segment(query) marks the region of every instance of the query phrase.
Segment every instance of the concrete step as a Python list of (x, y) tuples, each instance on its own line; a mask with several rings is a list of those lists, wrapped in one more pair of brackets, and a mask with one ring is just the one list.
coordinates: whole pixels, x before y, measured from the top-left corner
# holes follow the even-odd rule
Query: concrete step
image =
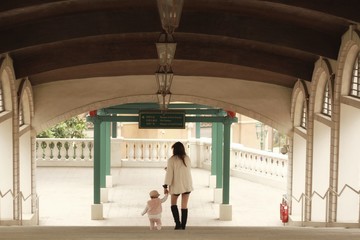
[(74, 240), (111, 239), (153, 239), (190, 240), (194, 239), (198, 240), (202, 239), (213, 240), (211, 239), (244, 240), (257, 240), (261, 239), (268, 240), (287, 240), (291, 239), (302, 240), (309, 240), (313, 239), (320, 240), (337, 240), (342, 239), (351, 240), (360, 239), (360, 228), (349, 229), (341, 228), (323, 228), (277, 227), (189, 227), (185, 230), (175, 230), (171, 227), (164, 227), (162, 230), (150, 231), (148, 227), (108, 227), (104, 226), (88, 227), (65, 227), (33, 226), (24, 227), (16, 226), (10, 227), (0, 227), (0, 239), (8, 239), (29, 240), (33, 239), (40, 240), (55, 240), (70, 239)]

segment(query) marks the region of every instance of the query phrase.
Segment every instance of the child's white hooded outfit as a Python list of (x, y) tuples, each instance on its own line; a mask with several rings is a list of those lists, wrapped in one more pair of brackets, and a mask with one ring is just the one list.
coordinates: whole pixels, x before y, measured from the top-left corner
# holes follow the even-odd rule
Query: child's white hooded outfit
[(165, 195), (162, 199), (158, 198), (161, 195), (155, 190), (154, 190), (150, 192), (150, 196), (151, 198), (147, 203), (146, 207), (142, 213), (142, 215), (146, 214), (147, 212), (150, 223), (150, 230), (153, 230), (156, 223), (156, 225), (157, 229), (160, 230), (162, 225), (161, 220), (162, 207), (162, 203), (166, 201), (168, 196), (168, 194)]

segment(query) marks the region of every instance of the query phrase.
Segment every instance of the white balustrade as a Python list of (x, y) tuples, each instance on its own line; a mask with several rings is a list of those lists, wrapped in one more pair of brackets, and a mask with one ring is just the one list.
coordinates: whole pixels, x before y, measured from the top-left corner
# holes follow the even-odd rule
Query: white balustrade
[(92, 165), (93, 149), (93, 139), (62, 139), (38, 138), (36, 143), (37, 149), (36, 147), (37, 165), (40, 166), (83, 166)]
[(254, 181), (259, 181), (259, 179), (265, 180), (260, 182), (266, 183), (266, 181), (273, 181), (273, 186), (277, 182), (285, 183), (287, 174), (287, 157), (279, 154), (247, 148), (241, 145), (237, 144), (233, 144), (231, 151), (235, 152), (234, 153), (234, 167), (233, 171), (237, 176), (245, 178)]
[[(123, 149), (124, 153), (116, 154), (123, 159), (115, 159), (121, 164), (115, 166), (148, 167), (164, 167), (168, 158), (172, 156), (172, 144), (178, 141), (183, 142), (188, 155), (197, 156), (197, 154), (190, 154), (190, 144), (198, 144), (198, 148), (192, 148), (192, 151), (202, 151), (202, 159), (194, 162), (201, 163), (196, 167), (203, 167), (207, 169), (211, 165), (212, 151), (211, 139), (182, 140), (166, 139), (127, 139), (122, 138), (118, 139), (112, 139), (121, 143), (115, 146), (125, 146), (118, 149), (119, 153)], [(279, 154), (247, 148), (239, 144), (231, 144), (230, 165), (232, 172), (240, 176), (249, 175), (258, 177), (275, 179), (281, 181), (286, 182), (287, 168), (287, 156)], [(93, 159), (93, 139), (49, 139), (41, 138), (36, 140), (36, 149), (37, 165), (42, 166), (91, 166)], [(112, 162), (116, 160), (112, 159)]]

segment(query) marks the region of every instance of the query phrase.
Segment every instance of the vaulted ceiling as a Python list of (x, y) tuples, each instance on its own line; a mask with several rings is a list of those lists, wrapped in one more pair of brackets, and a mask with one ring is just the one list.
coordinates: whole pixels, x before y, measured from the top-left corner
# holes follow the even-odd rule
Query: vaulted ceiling
[[(356, 0), (351, 1), (321, 0), (314, 1), (292, 0), (255, 1), (251, 0), (193, 0), (185, 1), (179, 27), (174, 34), (178, 45), (173, 68), (177, 75), (224, 76), (278, 84), (291, 87), (298, 78), (310, 81), (314, 63), (320, 56), (336, 60), (340, 44), (341, 36), (351, 24), (360, 22), (360, 2)], [(97, 76), (108, 76), (130, 74), (153, 74), (156, 65), (154, 61), (157, 57), (154, 43), (157, 39), (161, 28), (156, 1), (132, 0), (14, 0), (0, 2), (0, 52), (9, 54), (13, 58), (17, 78), (29, 77), (33, 85), (55, 80)], [(207, 62), (233, 64), (233, 68), (228, 72), (220, 67), (207, 68)], [(141, 67), (127, 62), (126, 68), (121, 67), (124, 61), (143, 60)], [(194, 64), (187, 63), (194, 60)], [(84, 71), (88, 65), (89, 70)]]
[[(291, 89), (299, 78), (311, 82), (314, 63), (320, 56), (336, 60), (341, 41), (341, 37), (351, 25), (360, 23), (360, 1), (356, 0), (266, 0), (262, 1), (250, 0), (185, 0), (179, 27), (175, 31), (174, 36), (178, 44), (173, 65), (174, 73), (179, 76), (194, 76), (239, 79), (272, 84)], [(157, 66), (157, 55), (155, 45), (161, 31), (161, 24), (155, 0), (12, 0), (0, 2), (0, 53), (7, 53), (12, 58), (17, 78), (28, 77), (33, 86), (63, 80), (118, 76), (141, 75), (153, 75)]]

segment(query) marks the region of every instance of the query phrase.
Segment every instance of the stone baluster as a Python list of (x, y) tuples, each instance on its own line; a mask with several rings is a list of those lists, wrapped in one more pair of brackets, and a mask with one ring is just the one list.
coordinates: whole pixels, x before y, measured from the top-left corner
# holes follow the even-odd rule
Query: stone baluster
[(66, 155), (66, 143), (67, 145), (68, 141), (61, 141), (62, 147), (61, 145), (60, 152), (60, 157), (61, 161), (65, 161), (67, 160)]
[(150, 161), (150, 154), (151, 144), (148, 142), (144, 142), (143, 145), (143, 157), (144, 161)]
[(134, 144), (133, 142), (129, 142), (128, 147), (128, 158), (130, 161), (134, 161), (135, 160), (134, 157), (135, 156), (134, 149)]
[(144, 145), (140, 142), (135, 142), (135, 161), (143, 161), (142, 146)]
[(156, 142), (155, 141), (152, 145), (151, 154), (151, 160), (153, 161), (157, 161), (158, 159), (158, 147)]

